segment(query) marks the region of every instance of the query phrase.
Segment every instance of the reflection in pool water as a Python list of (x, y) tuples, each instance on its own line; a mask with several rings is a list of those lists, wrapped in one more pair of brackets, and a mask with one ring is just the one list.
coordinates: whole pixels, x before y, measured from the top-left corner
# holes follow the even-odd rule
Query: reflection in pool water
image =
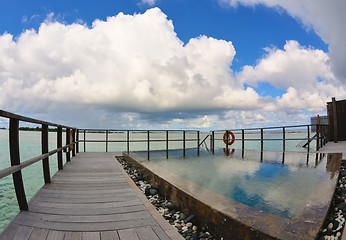
[(169, 159), (165, 159), (165, 152), (157, 152), (151, 155), (151, 161), (171, 171), (179, 176), (227, 197), (227, 198), (255, 208), (263, 212), (275, 214), (288, 218), (292, 218), (301, 212), (303, 208), (309, 204), (309, 197), (314, 194), (317, 187), (324, 181), (329, 181), (334, 174), (328, 171), (326, 167), (327, 159), (327, 155), (311, 153), (285, 152), (272, 152), (246, 151), (245, 154), (240, 150), (236, 150), (228, 156), (225, 156), (223, 149), (219, 149), (214, 155), (206, 151), (201, 151), (199, 157), (196, 156), (196, 150), (189, 150), (187, 157), (183, 158), (180, 151), (170, 152)]

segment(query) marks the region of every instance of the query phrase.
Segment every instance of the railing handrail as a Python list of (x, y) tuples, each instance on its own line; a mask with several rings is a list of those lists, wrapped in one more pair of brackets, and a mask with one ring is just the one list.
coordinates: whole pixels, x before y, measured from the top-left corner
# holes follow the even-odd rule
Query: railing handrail
[(21, 121), (38, 124), (40, 124), (57, 127), (67, 128), (72, 129), (77, 129), (74, 127), (72, 127), (64, 125), (53, 123), (36, 119), (35, 118), (31, 118), (16, 114), (2, 110), (0, 110), (0, 116), (5, 118), (12, 119), (10, 118), (15, 119)]
[(300, 125), (296, 125), (280, 126), (262, 127), (244, 128), (239, 128), (235, 129), (231, 128), (227, 129), (223, 129), (213, 130), (215, 132), (225, 132), (226, 130), (237, 131), (243, 131), (241, 130), (250, 131), (259, 130), (264, 129), (262, 130), (273, 129), (291, 128), (300, 128), (310, 126), (330, 126), (326, 124), (302, 124)]

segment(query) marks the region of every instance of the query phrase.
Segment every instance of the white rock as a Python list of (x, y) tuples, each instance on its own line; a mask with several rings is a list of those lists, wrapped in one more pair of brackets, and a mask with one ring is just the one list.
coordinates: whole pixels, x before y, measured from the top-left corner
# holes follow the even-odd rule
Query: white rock
[(193, 224), (191, 222), (187, 222), (189, 223), (186, 223), (186, 225), (188, 228), (192, 227)]
[(333, 223), (330, 223), (329, 222), (328, 227), (329, 230), (333, 228)]
[(196, 231), (197, 230), (197, 226), (193, 226), (192, 229), (194, 231)]

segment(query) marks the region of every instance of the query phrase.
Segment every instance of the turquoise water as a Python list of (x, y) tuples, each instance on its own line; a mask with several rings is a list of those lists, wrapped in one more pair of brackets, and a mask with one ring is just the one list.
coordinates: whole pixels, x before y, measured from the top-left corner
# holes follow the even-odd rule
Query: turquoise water
[(311, 153), (286, 152), (284, 157), (282, 152), (264, 152), (261, 160), (261, 151), (245, 151), (242, 159), (242, 150), (235, 150), (233, 154), (229, 156), (225, 156), (223, 150), (218, 149), (214, 155), (206, 151), (201, 151), (199, 157), (196, 157), (197, 150), (189, 150), (186, 158), (181, 157), (182, 153), (177, 151), (171, 154), (168, 160), (165, 157), (165, 153), (157, 154), (150, 160), (171, 171), (182, 178), (189, 180), (214, 192), (216, 192), (230, 199), (255, 208), (261, 211), (282, 216), (286, 218), (293, 218), (303, 210), (307, 203), (310, 197), (321, 183), (333, 179), (334, 173), (326, 170), (327, 155)]
[[(11, 175), (3, 179), (0, 179), (0, 231), (2, 231), (14, 217), (19, 212)], [(20, 131), (20, 153), (22, 162), (36, 156), (41, 154), (41, 132), (32, 132)], [(36, 192), (42, 187), (44, 182), (43, 178), (41, 162), (37, 162), (22, 171), (28, 202)], [(0, 170), (10, 166), (9, 151), (8, 130), (0, 130)], [(166, 139), (165, 132), (151, 132), (150, 139), (159, 140), (156, 142), (151, 142), (149, 146), (150, 150), (161, 150), (166, 148), (165, 138)], [(104, 152), (106, 148), (105, 143), (87, 143), (86, 147), (86, 151), (91, 152)], [(185, 138), (190, 141), (186, 141), (186, 148), (196, 148), (197, 144), (197, 134), (193, 133), (187, 132)], [(282, 141), (264, 141), (264, 150), (278, 150), (282, 149)], [(127, 137), (126, 132), (113, 132), (108, 135), (109, 141), (126, 141)], [(108, 146), (108, 151), (127, 151), (127, 146), (126, 142), (121, 143), (111, 142)], [(147, 142), (139, 142), (135, 143), (130, 143), (130, 151), (147, 150), (148, 146)], [(286, 143), (286, 149), (290, 151), (306, 151), (306, 149), (296, 147), (300, 141), (288, 141)], [(99, 133), (86, 133), (86, 140), (105, 140), (107, 135)], [(50, 167), (51, 177), (57, 170), (57, 155), (50, 156)], [(56, 149), (56, 133), (49, 131), (49, 150)], [(130, 140), (146, 140), (147, 136), (145, 132), (141, 133), (130, 133)], [(246, 141), (245, 146), (246, 149), (260, 149), (260, 143), (256, 141)], [(180, 141), (169, 142), (169, 149), (182, 149), (184, 144)], [(182, 132), (169, 132), (169, 139), (182, 140), (183, 136)], [(306, 137), (306, 133), (294, 133), (286, 135), (287, 138)], [(216, 137), (221, 139), (215, 141), (215, 147), (223, 147), (222, 134), (217, 134)], [(265, 138), (280, 138), (282, 135), (274, 134), (266, 134)], [(241, 142), (236, 140), (233, 146), (236, 148), (241, 148)], [(176, 154), (177, 157), (181, 157), (183, 153), (171, 151), (170, 155)], [(251, 134), (245, 137), (259, 138), (258, 134)], [(84, 144), (80, 143), (80, 151), (84, 152)], [(79, 138), (81, 140), (85, 139), (83, 133), (80, 133)], [(206, 133), (201, 133), (200, 137), (201, 141), (206, 135)], [(209, 139), (206, 142), (208, 147), (210, 146)], [(192, 164), (196, 160), (190, 159)], [(63, 132), (63, 139), (65, 139), (65, 135)], [(63, 155), (65, 163), (65, 153)], [(157, 153), (151, 153), (153, 156)]]
[[(0, 180), (0, 198), (1, 202), (0, 207), (0, 232), (4, 230), (9, 223), (19, 211), (13, 185), (12, 176), (10, 175)], [(34, 195), (44, 184), (42, 168), (42, 162), (38, 162), (22, 170), (25, 191), (28, 202)], [(21, 162), (37, 156), (41, 154), (41, 132), (30, 132), (20, 131), (20, 152)], [(0, 170), (10, 166), (9, 153), (9, 149), (8, 130), (0, 130)], [(57, 170), (57, 164), (56, 155), (50, 156), (50, 170), (51, 176), (54, 175)], [(49, 132), (49, 150), (56, 149), (56, 133)], [(65, 156), (63, 156), (65, 163)]]

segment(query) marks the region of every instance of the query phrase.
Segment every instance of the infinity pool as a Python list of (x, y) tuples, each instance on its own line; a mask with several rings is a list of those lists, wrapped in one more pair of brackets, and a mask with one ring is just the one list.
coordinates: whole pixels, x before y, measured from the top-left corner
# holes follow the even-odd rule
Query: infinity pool
[[(336, 154), (332, 155), (312, 153), (286, 152), (271, 152), (249, 151), (244, 152), (237, 150), (228, 152), (220, 149), (213, 154), (207, 151), (201, 151), (198, 157), (196, 150), (190, 150), (186, 153), (186, 157), (182, 157), (182, 151), (169, 152), (169, 159), (166, 159), (165, 152), (157, 152), (151, 155), (150, 164), (155, 164), (180, 177), (226, 197), (232, 201), (238, 202), (256, 209), (262, 212), (268, 213), (291, 219), (297, 216), (306, 208), (315, 205), (319, 205), (325, 202), (324, 198), (330, 199), (332, 193), (335, 185), (338, 167), (337, 162), (340, 161), (340, 155)], [(319, 196), (325, 195), (326, 191), (328, 196)]]

